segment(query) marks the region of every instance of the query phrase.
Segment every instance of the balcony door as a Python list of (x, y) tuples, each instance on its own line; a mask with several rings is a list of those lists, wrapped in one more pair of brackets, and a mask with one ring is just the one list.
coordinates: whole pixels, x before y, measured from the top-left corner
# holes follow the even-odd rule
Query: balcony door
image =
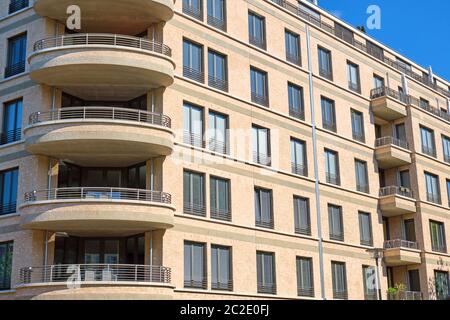
[(404, 235), (404, 239), (408, 241), (415, 242), (416, 240), (415, 230), (415, 226), (414, 219), (408, 219), (403, 221)]

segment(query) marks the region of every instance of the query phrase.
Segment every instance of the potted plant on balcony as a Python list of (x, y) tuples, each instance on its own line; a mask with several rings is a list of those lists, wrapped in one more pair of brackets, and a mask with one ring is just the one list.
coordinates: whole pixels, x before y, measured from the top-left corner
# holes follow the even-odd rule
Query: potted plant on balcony
[(388, 300), (403, 300), (404, 292), (406, 291), (406, 287), (405, 285), (401, 283), (398, 283), (393, 287), (388, 288), (387, 294), (388, 296)]

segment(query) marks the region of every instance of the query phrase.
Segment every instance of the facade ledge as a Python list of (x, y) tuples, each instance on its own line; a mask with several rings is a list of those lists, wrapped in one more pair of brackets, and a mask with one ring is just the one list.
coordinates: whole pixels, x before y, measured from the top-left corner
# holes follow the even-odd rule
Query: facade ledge
[(20, 213), (11, 213), (13, 214), (1, 215), (0, 216), (0, 220), (6, 220), (12, 218), (19, 217), (20, 215)]
[(9, 19), (11, 19), (23, 13), (32, 9), (32, 6), (28, 6), (28, 7), (21, 9), (13, 13), (5, 15), (7, 16), (1, 17), (0, 18), (0, 23), (2, 23)]

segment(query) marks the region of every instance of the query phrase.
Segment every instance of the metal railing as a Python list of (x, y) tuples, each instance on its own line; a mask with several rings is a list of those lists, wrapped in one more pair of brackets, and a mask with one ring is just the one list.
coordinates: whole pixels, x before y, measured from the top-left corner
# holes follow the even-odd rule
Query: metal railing
[(205, 142), (202, 135), (195, 134), (188, 131), (184, 131), (183, 134), (183, 142), (190, 145), (201, 148), (204, 148), (205, 146)]
[(322, 126), (323, 124), (323, 128), (330, 131), (335, 132), (337, 131), (337, 128), (336, 123), (329, 122), (325, 121), (323, 121)]
[(269, 106), (269, 99), (267, 95), (261, 95), (255, 92), (251, 92), (251, 101), (254, 103), (267, 107)]
[(390, 97), (395, 99), (405, 104), (409, 104), (409, 99), (407, 95), (392, 89), (388, 87), (380, 87), (371, 90), (370, 97), (372, 99), (376, 99), (382, 97)]
[(340, 177), (339, 175), (327, 172), (325, 173), (326, 177), (326, 182), (330, 184), (339, 185), (340, 185)]
[(428, 103), (426, 104), (422, 103), (421, 100), (415, 97), (409, 95), (408, 100), (409, 105), (413, 106), (418, 107), (432, 114), (441, 118), (446, 121), (450, 122), (450, 115), (446, 109), (445, 111), (430, 105)]
[(348, 88), (353, 91), (359, 93), (361, 93), (361, 89), (360, 85), (355, 83), (351, 81), (348, 81)]
[(389, 301), (390, 300), (422, 300), (422, 294), (421, 292), (411, 291), (400, 291), (396, 293), (388, 293), (387, 297)]
[(294, 54), (286, 53), (286, 59), (287, 61), (296, 65), (301, 66), (301, 57), (298, 55)]
[(436, 194), (427, 192), (427, 201), (430, 202), (437, 204), (441, 204), (441, 198), (439, 194)]
[(353, 140), (359, 141), (360, 142), (365, 143), (365, 134), (362, 132), (353, 132), (352, 135)]
[(257, 153), (258, 152), (253, 152), (253, 162), (263, 165), (268, 166), (272, 165), (271, 164), (271, 156), (267, 154)]
[(14, 202), (6, 203), (0, 205), (0, 216), (3, 215), (11, 214), (16, 212), (17, 210), (17, 204), (15, 200)]
[(334, 291), (333, 289), (333, 297), (334, 299), (347, 300), (348, 298), (348, 292), (347, 290), (339, 291)]
[(444, 160), (446, 163), (450, 163), (450, 154), (444, 154)]
[(344, 241), (344, 233), (342, 232), (338, 233), (334, 233), (330, 232), (329, 236), (331, 240), (340, 241)]
[(183, 207), (183, 213), (193, 215), (205, 217), (206, 215), (206, 205), (204, 204), (197, 204), (188, 202), (184, 202)]
[(216, 290), (232, 291), (233, 289), (233, 282), (230, 278), (229, 280), (225, 282), (221, 282), (213, 281), (211, 283), (211, 289)]
[(217, 89), (223, 91), (228, 92), (229, 89), (228, 80), (224, 79), (221, 79), (213, 76), (209, 76), (208, 79), (208, 84), (209, 86)]
[(388, 240), (384, 242), (384, 249), (404, 248), (409, 249), (414, 249), (418, 250), (419, 249), (418, 244), (417, 242), (410, 241), (399, 239), (395, 239), (393, 240)]
[(9, 4), (9, 8), (8, 13), (11, 14), (18, 11), (28, 7), (29, 5), (29, 0), (11, 0)]
[(214, 17), (210, 15), (207, 15), (207, 24), (217, 29), (219, 29), (223, 31), (226, 31), (227, 29), (227, 25), (225, 20)]
[(20, 284), (49, 283), (61, 283), (78, 281), (79, 282), (138, 282), (161, 283), (171, 283), (171, 269), (166, 267), (160, 266), (121, 264), (74, 264), (72, 265), (53, 265), (21, 268), (19, 272)]
[(6, 66), (5, 71), (5, 78), (8, 78), (21, 73), (25, 72), (25, 61), (20, 61), (20, 62), (10, 65)]
[(311, 234), (311, 226), (304, 227), (296, 226), (295, 229), (295, 233), (298, 234), (310, 236)]
[(270, 229), (274, 229), (274, 220), (272, 216), (269, 221), (264, 221), (260, 219), (255, 221), (255, 225), (258, 227)]
[(7, 132), (2, 132), (0, 136), (0, 145), (4, 145), (7, 144), (21, 140), (22, 134), (22, 129), (20, 128), (15, 128), (17, 129), (6, 131)]
[(384, 197), (394, 195), (398, 195), (414, 199), (414, 196), (413, 191), (406, 187), (398, 186), (388, 186), (380, 189), (379, 194), (380, 197)]
[(390, 145), (394, 145), (401, 148), (409, 150), (409, 145), (406, 141), (392, 137), (386, 136), (388, 137), (384, 137), (376, 139), (375, 143), (375, 147), (381, 147)]
[(322, 77), (327, 79), (331, 81), (333, 80), (333, 75), (331, 70), (327, 70), (320, 68), (319, 69), (319, 75)]
[(211, 214), (211, 218), (221, 220), (227, 221), (231, 221), (231, 212), (229, 209), (225, 210), (213, 207), (211, 207), (210, 210)]
[(435, 148), (426, 146), (422, 144), (421, 150), (422, 148), (422, 153), (423, 153), (432, 157), (436, 157), (437, 155), (436, 150)]
[(366, 194), (370, 193), (370, 189), (368, 184), (359, 184), (359, 182), (356, 186), (356, 190), (363, 193), (368, 193)]
[(149, 124), (156, 125), (168, 128), (171, 128), (171, 120), (169, 117), (162, 114), (145, 111), (126, 108), (116, 107), (89, 106), (87, 107), (74, 107), (64, 108), (47, 111), (41, 111), (31, 114), (29, 118), (29, 124), (32, 125), (43, 122), (50, 121), (66, 120), (87, 119), (105, 119), (110, 120), (131, 121)]
[(70, 188), (58, 188), (54, 189), (38, 190), (25, 193), (24, 198), (24, 202), (48, 201), (67, 200), (74, 200), (87, 201), (91, 200), (108, 201), (121, 201), (125, 200), (151, 202), (167, 204), (171, 204), (171, 195), (167, 193), (159, 191), (144, 190), (138, 189), (118, 188), (96, 187), (76, 187)]
[(306, 176), (308, 175), (307, 171), (307, 167), (305, 165), (296, 163), (295, 162), (291, 162), (291, 169), (292, 173), (297, 175)]
[(188, 288), (207, 289), (207, 278), (205, 277), (200, 280), (196, 280), (192, 279), (188, 280), (185, 279), (184, 282), (184, 287), (187, 288)]
[(305, 119), (305, 114), (304, 110), (300, 110), (300, 111), (289, 108), (289, 114), (290, 116), (304, 121)]
[(249, 43), (264, 50), (268, 49), (267, 48), (266, 40), (265, 39), (263, 35), (263, 38), (252, 36), (250, 34), (249, 39)]
[(149, 40), (144, 38), (122, 35), (98, 33), (89, 33), (87, 34), (71, 34), (48, 38), (37, 41), (34, 45), (34, 51), (61, 47), (72, 46), (97, 45), (114, 46), (132, 48), (140, 49), (160, 54), (171, 57), (172, 53), (170, 48), (165, 44)]
[(201, 70), (197, 70), (187, 66), (183, 66), (183, 77), (191, 79), (198, 82), (203, 83), (205, 82), (205, 75), (203, 71)]
[(276, 284), (274, 283), (259, 283), (258, 281), (257, 288), (257, 292), (263, 294), (276, 294)]
[(299, 287), (298, 286), (297, 291), (298, 296), (309, 297), (314, 297), (314, 287)]
[(203, 21), (203, 11), (201, 7), (195, 7), (188, 4), (183, 1), (183, 5), (182, 7), (183, 13), (184, 13), (198, 20)]
[(226, 141), (220, 140), (214, 138), (210, 138), (208, 142), (209, 150), (223, 154), (229, 154), (230, 151), (228, 145), (227, 140), (228, 142), (228, 138), (227, 136)]

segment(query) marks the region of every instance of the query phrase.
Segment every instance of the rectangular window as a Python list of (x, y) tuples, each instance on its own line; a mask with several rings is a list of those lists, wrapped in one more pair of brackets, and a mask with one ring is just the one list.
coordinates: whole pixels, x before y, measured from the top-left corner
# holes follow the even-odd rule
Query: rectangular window
[(203, 0), (183, 0), (183, 13), (184, 13), (198, 20), (203, 21)]
[(378, 59), (383, 61), (384, 59), (384, 49), (376, 45), (368, 40), (366, 40), (367, 52), (374, 57)]
[(249, 11), (248, 16), (249, 41), (249, 43), (258, 47), (266, 51), (266, 43), (265, 18), (254, 13)]
[(208, 50), (208, 82), (209, 86), (217, 89), (223, 91), (228, 91), (227, 63), (227, 57), (224, 55), (216, 52), (212, 50)]
[(433, 174), (425, 172), (426, 187), (427, 197), (427, 201), (432, 202), (437, 204), (441, 204), (440, 188), (439, 183), (439, 177)]
[(426, 110), (429, 110), (430, 105), (429, 101), (423, 98), (420, 98), (419, 103), (420, 107)]
[(421, 292), (420, 279), (420, 277), (419, 270), (415, 269), (416, 270), (408, 270), (408, 287), (409, 291), (416, 292)]
[(365, 142), (364, 121), (363, 117), (363, 113), (355, 110), (351, 108), (351, 113), (352, 133), (353, 139), (364, 143)]
[(363, 266), (362, 269), (363, 274), (363, 278), (364, 294), (365, 300), (376, 300), (378, 299), (377, 294), (377, 289), (376, 291), (377, 286), (376, 279), (376, 272), (375, 267), (369, 266)]
[(324, 129), (336, 132), (337, 130), (336, 120), (335, 105), (334, 101), (324, 97), (321, 97), (322, 120), (322, 124)]
[(303, 88), (298, 86), (291, 83), (288, 83), (288, 96), (289, 110), (289, 114), (290, 116), (301, 120), (305, 120), (304, 104), (303, 93)]
[(25, 72), (26, 56), (26, 50), (27, 34), (22, 34), (8, 39), (8, 46), (7, 65), (5, 69), (5, 78), (6, 78)]
[(348, 81), (349, 89), (358, 93), (361, 93), (360, 78), (359, 70), (359, 66), (349, 61), (347, 61), (347, 65)]
[(264, 252), (257, 251), (257, 289), (258, 293), (269, 294), (276, 294), (276, 286), (275, 263), (275, 258), (274, 253)]
[(253, 125), (252, 128), (252, 135), (253, 157), (253, 161), (260, 164), (264, 165), (269, 166), (271, 165), (270, 144), (270, 131), (269, 129)]
[(295, 196), (293, 198), (294, 210), (295, 233), (300, 234), (311, 236), (311, 227), (310, 214), (309, 199), (301, 197)]
[(273, 229), (274, 225), (272, 199), (272, 190), (255, 187), (254, 191), (255, 211), (255, 222), (256, 226), (260, 227)]
[(450, 181), (448, 178), (446, 181), (447, 187), (447, 191), (448, 205), (450, 208)]
[(8, 14), (11, 14), (28, 7), (29, 5), (29, 0), (10, 0)]
[(209, 116), (209, 133), (210, 137), (209, 140), (209, 148), (211, 151), (218, 152), (224, 154), (229, 154), (228, 137), (228, 116), (216, 112), (210, 111)]
[(290, 62), (299, 66), (301, 66), (300, 40), (300, 39), (299, 35), (290, 31), (286, 30), (285, 31), (285, 42), (286, 56), (286, 60)]
[(211, 218), (229, 221), (231, 220), (230, 190), (230, 182), (229, 180), (211, 176), (210, 179), (210, 202)]
[(450, 138), (445, 136), (442, 136), (443, 151), (444, 159), (445, 162), (450, 163)]
[(340, 185), (340, 175), (339, 164), (338, 153), (334, 151), (326, 149), (325, 150), (325, 168), (326, 182), (331, 184)]
[(12, 268), (13, 246), (13, 242), (5, 242), (0, 244), (0, 290), (7, 290), (11, 289), (11, 276)]
[(17, 202), (18, 181), (18, 177), (19, 169), (13, 169), (1, 172), (0, 173), (1, 202), (0, 211), (0, 215), (11, 214), (16, 212)]
[(378, 89), (383, 88), (385, 87), (385, 83), (384, 78), (380, 77), (381, 76), (374, 75), (373, 77), (373, 81), (374, 89)]
[(446, 240), (444, 223), (431, 220), (430, 221), (430, 231), (432, 247), (432, 250), (436, 252), (445, 253), (447, 252), (446, 244)]
[(368, 171), (367, 166), (367, 162), (355, 159), (355, 169), (356, 183), (356, 187), (357, 191), (367, 193), (369, 193)]
[(434, 131), (425, 127), (421, 126), (420, 129), (421, 133), (422, 151), (424, 153), (430, 156), (435, 157), (436, 157), (436, 151), (435, 144)]
[(211, 288), (214, 290), (222, 290), (231, 291), (233, 290), (232, 273), (231, 247), (228, 247), (215, 245), (211, 245)]
[(371, 217), (371, 213), (360, 212), (358, 213), (359, 221), (360, 237), (360, 241), (361, 245), (369, 246), (373, 246), (372, 226)]
[(335, 299), (348, 299), (347, 284), (346, 271), (346, 267), (345, 263), (332, 261), (331, 263), (332, 271), (332, 276), (333, 298)]
[(255, 103), (264, 106), (269, 107), (268, 82), (268, 76), (266, 72), (255, 68), (251, 67), (250, 71), (251, 87), (251, 100)]
[(205, 244), (201, 243), (190, 242), (184, 241), (184, 287), (191, 288), (206, 289), (207, 287), (206, 266), (205, 262), (206, 256)]
[(184, 200), (184, 213), (189, 214), (201, 216), (206, 216), (205, 203), (205, 196), (204, 179), (204, 175), (199, 173), (194, 172), (185, 170), (183, 178), (183, 186), (184, 194), (183, 192)]
[(329, 229), (329, 235), (331, 240), (342, 241), (344, 241), (344, 229), (343, 222), (342, 207), (334, 205), (329, 204), (328, 207)]
[(192, 42), (188, 40), (183, 40), (183, 76), (190, 79), (194, 80), (198, 82), (204, 83), (205, 78), (203, 68), (203, 46)]
[(200, 107), (192, 105), (188, 103), (184, 103), (183, 108), (183, 117), (184, 135), (183, 139), (184, 143), (201, 148), (205, 147), (204, 146), (203, 132), (204, 128), (203, 121), (203, 109)]
[(435, 279), (435, 283), (436, 299), (439, 300), (448, 300), (450, 296), (449, 274), (448, 273), (443, 271), (435, 270), (434, 273)]
[(214, 27), (223, 31), (227, 31), (226, 14), (226, 0), (208, 0), (207, 3), (207, 22), (210, 26)]
[(319, 71), (319, 75), (331, 81), (333, 80), (332, 69), (332, 60), (331, 51), (323, 48), (318, 46)]
[(314, 297), (313, 269), (312, 258), (298, 257), (296, 258), (297, 274), (297, 280), (298, 296)]
[(22, 98), (14, 101), (6, 103), (4, 107), (3, 120), (2, 132), (0, 140), (1, 145), (7, 144), (21, 140), (22, 124)]
[(353, 45), (354, 41), (354, 36), (353, 32), (349, 29), (335, 22), (335, 35), (339, 38)]
[(306, 151), (306, 143), (303, 141), (292, 138), (291, 139), (291, 165), (292, 173), (295, 174), (305, 176), (309, 175), (308, 174), (307, 166)]

